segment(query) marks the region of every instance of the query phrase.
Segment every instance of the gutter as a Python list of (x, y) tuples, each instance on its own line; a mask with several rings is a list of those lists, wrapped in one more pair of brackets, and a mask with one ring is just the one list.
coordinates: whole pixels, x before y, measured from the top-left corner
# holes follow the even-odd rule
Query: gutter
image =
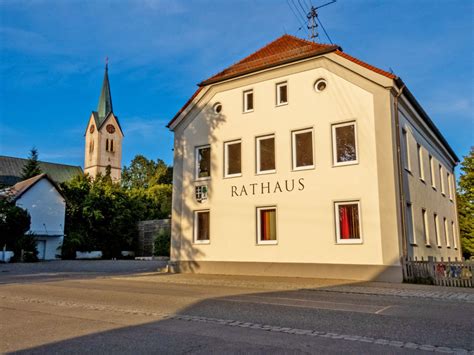
[(400, 133), (399, 108), (399, 98), (402, 94), (406, 87), (403, 82), (397, 94), (394, 98), (395, 121), (396, 135), (397, 166), (398, 174), (399, 200), (401, 217), (402, 251), (402, 258), (406, 258), (408, 255), (407, 237), (406, 228), (406, 208), (404, 188), (403, 174), (402, 169), (401, 148)]

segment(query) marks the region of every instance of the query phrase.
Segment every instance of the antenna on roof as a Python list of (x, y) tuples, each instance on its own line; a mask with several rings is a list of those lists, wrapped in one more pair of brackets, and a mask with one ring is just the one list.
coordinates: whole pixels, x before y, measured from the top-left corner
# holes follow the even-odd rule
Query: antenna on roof
[(309, 38), (314, 42), (316, 42), (316, 40), (319, 36), (317, 29), (320, 25), (331, 44), (332, 44), (332, 42), (327, 32), (321, 22), (318, 16), (318, 10), (323, 7), (327, 6), (336, 2), (336, 0), (332, 0), (332, 1), (316, 7), (311, 4), (310, 10), (307, 14), (306, 16), (308, 20), (307, 28), (310, 30)]

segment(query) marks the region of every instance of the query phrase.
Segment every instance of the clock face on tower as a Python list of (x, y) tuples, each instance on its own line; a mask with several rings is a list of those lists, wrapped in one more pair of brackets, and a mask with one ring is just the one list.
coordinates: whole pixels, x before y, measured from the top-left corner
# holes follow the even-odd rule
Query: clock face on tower
[(111, 134), (115, 132), (115, 128), (112, 124), (108, 124), (106, 127), (107, 132)]
[(95, 126), (93, 125), (91, 125), (89, 130), (91, 134), (94, 132), (95, 128)]

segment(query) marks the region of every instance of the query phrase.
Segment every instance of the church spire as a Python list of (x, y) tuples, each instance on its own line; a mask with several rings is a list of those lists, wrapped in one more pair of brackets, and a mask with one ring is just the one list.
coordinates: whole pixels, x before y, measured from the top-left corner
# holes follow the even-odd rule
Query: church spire
[(104, 120), (108, 114), (113, 112), (111, 94), (109, 81), (108, 76), (108, 58), (106, 62), (104, 78), (101, 93), (99, 100), (97, 112), (98, 112), (99, 120)]

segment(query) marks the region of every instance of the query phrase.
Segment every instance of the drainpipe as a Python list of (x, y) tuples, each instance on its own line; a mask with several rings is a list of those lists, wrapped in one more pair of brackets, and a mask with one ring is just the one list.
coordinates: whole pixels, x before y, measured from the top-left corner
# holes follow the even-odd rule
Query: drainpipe
[(406, 84), (402, 84), (397, 94), (394, 98), (395, 121), (396, 129), (396, 139), (397, 157), (398, 179), (400, 211), (401, 215), (402, 253), (402, 257), (405, 258), (408, 256), (407, 246), (406, 223), (406, 212), (403, 175), (402, 163), (401, 154), (400, 131), (399, 110), (398, 111), (399, 103), (399, 98), (402, 94)]

